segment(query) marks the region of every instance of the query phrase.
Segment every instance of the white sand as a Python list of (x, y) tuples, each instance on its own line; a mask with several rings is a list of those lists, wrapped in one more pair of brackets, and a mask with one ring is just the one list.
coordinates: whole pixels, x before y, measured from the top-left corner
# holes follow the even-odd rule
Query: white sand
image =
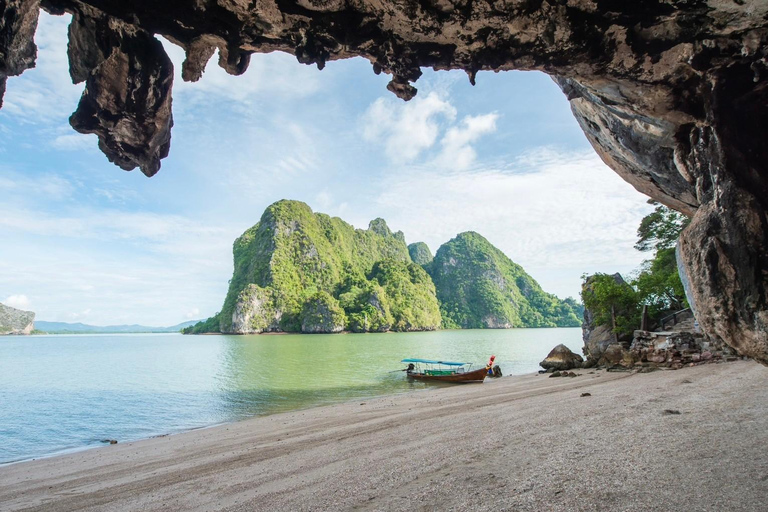
[[(103, 511), (152, 510), (368, 510), (663, 511), (768, 511), (768, 368), (742, 361), (646, 374), (610, 373), (583, 374), (578, 378), (511, 377), (476, 385), (458, 386), (264, 417), (229, 425), (0, 467), (0, 510)], [(665, 409), (678, 410), (681, 414), (664, 414)]]

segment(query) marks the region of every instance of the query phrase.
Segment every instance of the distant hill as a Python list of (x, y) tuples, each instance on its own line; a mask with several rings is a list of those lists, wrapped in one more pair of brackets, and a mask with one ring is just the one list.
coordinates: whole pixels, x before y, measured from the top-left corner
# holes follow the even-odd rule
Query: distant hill
[(373, 219), (367, 229), (357, 229), (339, 218), (313, 212), (308, 205), (297, 201), (281, 200), (268, 207), (257, 224), (243, 233), (233, 244), (234, 272), (221, 312), (205, 321), (184, 330), (185, 335), (215, 332), (244, 334), (267, 332), (302, 332), (309, 333), (410, 331), (456, 328), (568, 327), (580, 325), (576, 302), (571, 299), (562, 300), (543, 291), (533, 278), (480, 235), (472, 232), (462, 233), (439, 248), (434, 258), (426, 244), (419, 242), (407, 246), (402, 232), (391, 232), (384, 219)]
[(151, 333), (178, 332), (182, 329), (198, 323), (198, 320), (194, 320), (167, 327), (159, 327), (145, 326), (136, 324), (128, 325), (97, 326), (80, 323), (52, 322), (40, 321), (35, 321), (35, 326), (36, 330), (52, 334), (100, 333)]

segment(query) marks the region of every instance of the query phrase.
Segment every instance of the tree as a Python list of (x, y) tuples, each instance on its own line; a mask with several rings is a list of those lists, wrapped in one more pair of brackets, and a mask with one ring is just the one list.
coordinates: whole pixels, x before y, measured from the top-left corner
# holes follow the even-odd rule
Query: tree
[(611, 325), (612, 332), (618, 336), (624, 334), (630, 334), (639, 327), (640, 319), (640, 299), (636, 290), (622, 279), (619, 275), (596, 274), (586, 279), (581, 295), (584, 306), (592, 313), (594, 325)]
[(673, 310), (678, 310), (688, 307), (684, 289), (678, 271), (674, 248), (659, 249), (652, 260), (645, 261), (633, 284), (636, 288), (641, 299), (641, 303), (649, 307), (649, 317), (657, 318), (666, 311)]
[(641, 304), (648, 306), (650, 317), (656, 319), (662, 314), (670, 310), (678, 310), (688, 306), (677, 266), (674, 248), (683, 229), (689, 224), (690, 220), (683, 215), (649, 199), (649, 204), (656, 205), (655, 211), (643, 218), (637, 232), (638, 238), (635, 248), (641, 251), (655, 250), (654, 257), (644, 262), (632, 284), (637, 289)]
[(681, 232), (690, 222), (689, 218), (678, 212), (670, 209), (665, 206), (660, 204), (653, 200), (649, 200), (647, 204), (656, 205), (655, 211), (643, 218), (637, 232), (638, 240), (634, 247), (640, 251), (660, 250), (674, 248)]

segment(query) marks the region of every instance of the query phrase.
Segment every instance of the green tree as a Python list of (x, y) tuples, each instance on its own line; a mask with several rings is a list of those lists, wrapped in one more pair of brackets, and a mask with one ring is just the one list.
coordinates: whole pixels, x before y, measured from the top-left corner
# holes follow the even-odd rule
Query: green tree
[(648, 306), (650, 317), (656, 319), (666, 312), (672, 310), (678, 310), (688, 307), (684, 289), (679, 275), (674, 248), (659, 249), (652, 260), (645, 261), (633, 283), (636, 288), (641, 299), (641, 303)]
[(643, 218), (637, 232), (638, 240), (634, 247), (640, 251), (660, 250), (674, 248), (682, 230), (689, 224), (690, 219), (684, 215), (665, 206), (660, 204), (653, 200), (649, 200), (648, 203), (656, 206), (655, 211)]
[(637, 291), (617, 275), (597, 274), (589, 277), (584, 276), (586, 280), (581, 293), (583, 304), (592, 314), (595, 325), (609, 325), (617, 336), (625, 334), (630, 334), (640, 326), (640, 298)]
[(685, 216), (649, 199), (649, 204), (656, 205), (655, 211), (643, 218), (638, 229), (638, 239), (635, 248), (641, 251), (655, 251), (653, 258), (644, 262), (632, 284), (636, 288), (642, 305), (647, 305), (651, 319), (657, 319), (666, 311), (683, 309), (688, 306), (683, 286), (679, 275), (674, 248), (683, 229), (689, 224), (690, 220)]

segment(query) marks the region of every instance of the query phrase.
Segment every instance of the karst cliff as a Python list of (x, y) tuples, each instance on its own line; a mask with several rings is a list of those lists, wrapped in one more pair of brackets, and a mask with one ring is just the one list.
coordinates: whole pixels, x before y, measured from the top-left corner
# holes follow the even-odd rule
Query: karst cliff
[(706, 332), (720, 337), (741, 353), (768, 364), (768, 147), (764, 143), (768, 130), (768, 4), (762, 0), (649, 0), (632, 2), (615, 0), (305, 0), (271, 1), (208, 0), (155, 2), (133, 0), (5, 0), (0, 3), (0, 97), (7, 79), (35, 65), (33, 36), (40, 7), (53, 14), (72, 13), (68, 49), (72, 80), (85, 83), (85, 92), (70, 122), (77, 131), (98, 134), (100, 149), (123, 170), (138, 167), (151, 177), (170, 150), (172, 65), (155, 36), (160, 34), (186, 49), (183, 80), (197, 81), (217, 48), (219, 65), (234, 75), (246, 71), (251, 54), (278, 51), (293, 53), (300, 62), (323, 67), (327, 61), (359, 56), (370, 60), (373, 72), (390, 74), (389, 90), (406, 100), (414, 96), (422, 67), (465, 70), (472, 82), (481, 70), (539, 70), (551, 75), (568, 97), (576, 117), (594, 148), (607, 164), (640, 191), (693, 218), (680, 241), (679, 257), (688, 281), (689, 297)]
[[(392, 232), (383, 219), (373, 219), (367, 229), (356, 229), (341, 219), (312, 211), (308, 205), (299, 201), (281, 200), (268, 207), (257, 224), (243, 233), (233, 244), (234, 268), (227, 295), (220, 312), (209, 319), (183, 331), (188, 334), (215, 332), (246, 334), (273, 332), (333, 333), (344, 331), (363, 332), (418, 331), (452, 328), (572, 327), (580, 325), (573, 299), (562, 300), (545, 292), (532, 277), (479, 234), (471, 232), (462, 233), (439, 248), (434, 259), (425, 243), (407, 245), (402, 232)], [(429, 261), (421, 264), (413, 259), (413, 254), (430, 255)]]

